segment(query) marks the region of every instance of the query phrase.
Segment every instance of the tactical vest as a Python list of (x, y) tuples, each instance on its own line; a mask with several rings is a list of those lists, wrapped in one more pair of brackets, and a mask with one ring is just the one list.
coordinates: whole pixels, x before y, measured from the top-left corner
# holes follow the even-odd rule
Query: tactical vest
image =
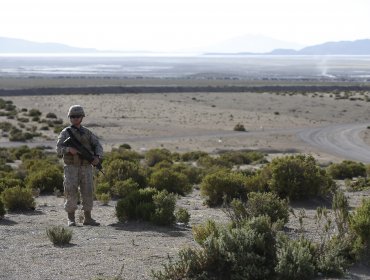
[[(80, 143), (85, 147), (93, 154), (94, 154), (92, 146), (90, 142), (90, 134), (88, 130), (83, 128), (84, 132), (82, 135), (75, 129), (71, 127), (71, 130), (73, 134)], [(73, 155), (69, 153), (65, 154), (64, 153), (63, 159), (65, 164), (70, 165), (90, 165), (90, 163), (86, 160), (82, 159), (80, 155), (79, 154)], [(66, 130), (67, 136), (68, 137), (70, 136)]]

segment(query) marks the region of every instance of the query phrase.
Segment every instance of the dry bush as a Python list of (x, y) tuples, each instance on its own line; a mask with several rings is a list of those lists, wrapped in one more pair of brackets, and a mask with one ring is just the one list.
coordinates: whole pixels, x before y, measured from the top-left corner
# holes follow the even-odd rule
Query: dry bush
[(57, 246), (61, 246), (69, 244), (72, 238), (73, 233), (72, 230), (66, 228), (62, 226), (54, 226), (46, 229), (46, 233), (49, 239), (53, 244)]

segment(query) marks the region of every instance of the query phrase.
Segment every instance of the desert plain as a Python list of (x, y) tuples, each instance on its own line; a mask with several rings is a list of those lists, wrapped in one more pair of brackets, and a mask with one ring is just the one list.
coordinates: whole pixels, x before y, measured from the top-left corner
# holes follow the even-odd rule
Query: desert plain
[[(215, 154), (223, 150), (257, 150), (266, 152), (269, 159), (286, 154), (297, 153), (311, 154), (323, 165), (348, 159), (367, 162), (366, 158), (370, 143), (370, 133), (367, 126), (370, 119), (370, 91), (288, 92), (234, 92), (226, 90), (221, 92), (110, 93), (88, 94), (84, 93), (39, 95), (35, 94), (0, 96), (6, 100), (12, 100), (18, 108), (39, 109), (44, 115), (52, 111), (68, 125), (67, 111), (72, 104), (82, 105), (87, 113), (82, 123), (98, 135), (106, 152), (127, 142), (135, 151), (144, 152), (152, 148), (165, 148), (178, 153), (200, 150)], [(0, 223), (0, 251), (2, 256), (0, 262), (0, 279), (99, 279), (106, 279), (119, 275), (124, 279), (150, 279), (150, 269), (160, 269), (162, 264), (175, 257), (179, 249), (185, 246), (196, 246), (190, 227), (177, 226), (170, 228), (163, 228), (137, 222), (118, 224), (114, 209), (115, 201), (111, 201), (107, 207), (97, 202), (93, 215), (103, 224), (97, 228), (79, 226), (73, 229), (74, 235), (71, 245), (63, 248), (53, 246), (46, 237), (45, 230), (49, 225), (64, 225), (66, 221), (63, 207), (64, 199), (59, 197), (41, 196), (36, 198), (37, 207), (34, 213), (9, 213)], [(190, 225), (198, 224), (210, 219), (226, 222), (227, 218), (221, 208), (211, 209), (204, 205), (196, 188), (191, 194), (179, 199), (178, 205), (187, 208), (191, 215)], [(350, 270), (347, 279), (370, 279), (369, 268), (361, 264)], [(57, 135), (51, 132), (44, 132), (44, 137), (32, 140), (28, 145), (44, 145), (54, 148)], [(296, 210), (305, 207), (307, 224), (312, 225), (307, 231), (315, 234), (314, 216), (316, 211), (312, 205), (295, 205)], [(349, 195), (351, 206), (357, 206), (362, 198), (370, 195), (369, 190)], [(0, 148), (24, 144), (10, 142), (3, 136), (0, 140)], [(293, 231), (298, 228), (297, 218), (292, 216), (288, 226)], [(349, 130), (350, 136), (335, 134), (331, 128), (337, 128), (341, 131)], [(234, 131), (235, 124), (242, 124), (246, 131)], [(326, 144), (340, 142), (335, 149)], [(358, 148), (365, 159), (356, 157)], [(346, 147), (349, 143), (355, 143), (349, 151)], [(315, 137), (322, 132), (321, 138)]]

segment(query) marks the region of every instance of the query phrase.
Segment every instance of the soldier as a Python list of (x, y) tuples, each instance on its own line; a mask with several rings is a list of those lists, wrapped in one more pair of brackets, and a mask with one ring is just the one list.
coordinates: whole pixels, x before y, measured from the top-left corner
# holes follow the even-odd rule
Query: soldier
[[(84, 212), (84, 220), (83, 225), (97, 226), (100, 224), (91, 218), (91, 212), (93, 205), (93, 169), (92, 165), (97, 165), (100, 161), (103, 154), (103, 149), (97, 137), (89, 130), (80, 124), (85, 116), (83, 108), (79, 105), (74, 105), (69, 108), (68, 115), (70, 120), (71, 126), (64, 128), (61, 132), (58, 138), (56, 149), (58, 155), (63, 157), (64, 165), (64, 192), (66, 200), (64, 208), (68, 214), (68, 226), (76, 226), (75, 215), (75, 211), (77, 210), (78, 196), (78, 188), (79, 186), (82, 200), (82, 209)], [(70, 135), (72, 132), (74, 137), (94, 155), (94, 159), (91, 163), (88, 161), (82, 158), (77, 149), (70, 147), (66, 147), (63, 143)]]

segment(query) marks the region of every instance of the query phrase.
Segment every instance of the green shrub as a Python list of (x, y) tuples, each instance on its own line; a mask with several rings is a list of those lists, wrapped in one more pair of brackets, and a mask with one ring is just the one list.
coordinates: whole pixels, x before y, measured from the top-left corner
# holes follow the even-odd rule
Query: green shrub
[(72, 230), (66, 228), (62, 226), (54, 226), (46, 229), (46, 233), (49, 239), (53, 244), (57, 246), (61, 246), (69, 244), (72, 238), (73, 233)]
[(249, 164), (253, 162), (262, 161), (264, 158), (264, 154), (260, 152), (256, 151), (229, 151), (222, 153), (220, 156), (220, 160), (229, 162), (235, 165)]
[(32, 172), (30, 172), (26, 179), (26, 186), (32, 189), (39, 189), (43, 193), (53, 193), (55, 189), (63, 191), (63, 174), (59, 168), (52, 165), (44, 169), (39, 170)]
[(287, 238), (283, 238), (280, 241), (280, 246), (278, 246), (277, 255), (277, 264), (275, 270), (278, 276), (278, 279), (285, 280), (294, 280), (299, 279), (306, 280), (313, 279), (315, 271), (314, 258), (314, 248), (312, 244), (307, 240), (302, 238), (297, 240), (291, 240)]
[(0, 219), (2, 219), (6, 213), (5, 207), (3, 202), (2, 201), (1, 197), (0, 199)]
[(206, 203), (211, 206), (221, 205), (225, 199), (230, 202), (234, 198), (245, 199), (247, 194), (247, 190), (245, 186), (245, 178), (242, 174), (225, 170), (220, 170), (210, 174), (206, 175), (203, 179), (200, 185), (201, 194), (206, 197)]
[(238, 228), (226, 229), (221, 228), (218, 236), (210, 235), (203, 243), (201, 249), (184, 249), (180, 251), (178, 261), (170, 263), (164, 266), (164, 271), (154, 272), (152, 274), (155, 279), (243, 279), (245, 280), (274, 279), (275, 274), (273, 269), (276, 264), (276, 254), (275, 233), (271, 226), (271, 223), (267, 217), (259, 217), (248, 222), (242, 227)]
[(139, 189), (139, 184), (136, 182), (131, 178), (129, 178), (129, 179), (121, 181), (116, 181), (114, 185), (113, 190), (114, 195), (115, 195), (120, 198), (124, 198), (125, 197), (131, 192)]
[(125, 143), (123, 144), (122, 144), (118, 147), (121, 149), (126, 149), (130, 150), (131, 148), (131, 146), (129, 144)]
[(102, 181), (107, 182), (111, 185), (115, 185), (115, 181), (123, 181), (131, 178), (138, 183), (141, 188), (146, 186), (146, 179), (145, 172), (139, 164), (140, 163), (119, 159), (115, 159), (110, 162), (103, 162), (103, 166), (105, 171), (105, 176), (100, 178)]
[(316, 196), (321, 196), (325, 195), (335, 187), (335, 183), (316, 163), (315, 159), (312, 156), (299, 155), (295, 156), (288, 156), (280, 158), (276, 158), (264, 168), (270, 169), (271, 178), (269, 181), (269, 186), (270, 190), (276, 193), (283, 198), (287, 197), (292, 200), (301, 199), (305, 199)]
[(105, 182), (101, 183), (97, 183), (95, 189), (95, 193), (96, 195), (100, 195), (106, 193), (112, 193), (112, 189), (109, 183)]
[(11, 211), (20, 210), (28, 210), (32, 209), (33, 210), (35, 206), (34, 198), (33, 198), (31, 190), (26, 188), (22, 188), (18, 186), (16, 187), (8, 188), (3, 191), (1, 195), (2, 200), (6, 208)]
[(199, 184), (201, 181), (203, 174), (202, 170), (193, 166), (186, 164), (180, 163), (182, 164), (175, 164), (171, 166), (171, 169), (176, 172), (178, 172), (185, 175), (187, 178), (190, 184)]
[(42, 115), (42, 114), (39, 110), (35, 109), (31, 109), (30, 111), (29, 109), (28, 115), (33, 117), (37, 117)]
[(368, 189), (370, 186), (370, 179), (368, 178), (361, 177), (354, 180), (347, 179), (345, 180), (345, 184), (346, 188), (350, 191), (362, 191)]
[(0, 193), (4, 191), (6, 189), (18, 186), (23, 187), (24, 187), (24, 185), (23, 181), (19, 179), (9, 178), (0, 178)]
[(29, 140), (33, 138), (33, 136), (32, 134), (27, 132), (25, 133), (21, 132), (23, 131), (15, 127), (12, 127), (10, 131), (9, 140), (12, 141), (24, 141)]
[(358, 207), (350, 219), (350, 227), (354, 232), (360, 239), (362, 243), (369, 247), (370, 243), (370, 199), (364, 199), (360, 207)]
[(19, 117), (16, 119), (20, 122), (24, 123), (28, 123), (29, 121), (29, 119), (24, 117)]
[(234, 127), (234, 129), (232, 130), (237, 131), (244, 131), (242, 132), (246, 131), (246, 130), (243, 124), (239, 123), (237, 123)]
[(12, 125), (10, 122), (0, 122), (0, 129), (5, 132), (9, 132), (13, 126)]
[(254, 217), (266, 215), (269, 216), (272, 222), (276, 222), (280, 220), (284, 222), (284, 224), (288, 222), (289, 218), (289, 206), (288, 201), (284, 199), (280, 199), (276, 194), (270, 193), (259, 193), (253, 192), (248, 194), (246, 206), (250, 217)]
[(138, 163), (143, 157), (142, 155), (135, 151), (123, 148), (118, 148), (120, 149), (114, 149), (110, 152), (105, 154), (104, 161), (104, 163), (109, 165), (110, 162), (114, 160), (119, 159), (124, 161), (128, 161), (136, 163)]
[(176, 196), (165, 191), (161, 191), (151, 188), (146, 188), (144, 189), (134, 190), (125, 197), (117, 202), (116, 209), (116, 215), (119, 221), (123, 222), (130, 220), (140, 220), (149, 221), (155, 224), (162, 225), (170, 225), (175, 221), (174, 212), (176, 200)]
[(109, 201), (111, 200), (111, 196), (110, 193), (103, 193), (96, 195), (97, 200), (103, 204), (101, 205), (108, 205)]
[(46, 114), (46, 118), (58, 119), (57, 118), (57, 117), (55, 113), (50, 112)]
[(344, 276), (346, 270), (353, 264), (359, 253), (355, 247), (357, 246), (356, 241), (353, 237), (349, 235), (343, 236), (338, 235), (333, 237), (326, 242), (317, 247), (315, 255), (315, 264), (317, 272), (326, 277), (340, 277)]
[(190, 220), (190, 215), (187, 209), (185, 208), (180, 208), (175, 212), (176, 222), (181, 223), (185, 225), (188, 225)]
[[(264, 168), (263, 169), (259, 169), (256, 173), (249, 175), (247, 174), (245, 182), (247, 190), (249, 191), (260, 192), (268, 192), (270, 189), (269, 185), (271, 177), (272, 177), (271, 171), (272, 170), (268, 168)], [(242, 171), (244, 176), (245, 175), (246, 171)]]
[(155, 188), (159, 190), (167, 190), (168, 192), (175, 193), (182, 195), (189, 193), (193, 189), (189, 182), (186, 176), (178, 172), (176, 172), (168, 168), (163, 168), (154, 172), (150, 175), (149, 182), (149, 186)]
[(336, 164), (332, 164), (327, 168), (328, 170), (328, 174), (334, 179), (344, 179), (348, 178), (350, 179), (354, 177), (366, 177), (366, 166), (362, 163), (346, 160), (341, 163)]
[(218, 237), (220, 228), (213, 220), (207, 220), (204, 224), (196, 225), (192, 226), (192, 231), (194, 239), (197, 243), (201, 245), (206, 241), (208, 237), (212, 235), (216, 237)]
[(249, 219), (253, 217), (264, 216), (268, 216), (271, 220), (274, 223), (279, 221), (286, 225), (289, 219), (289, 209), (288, 200), (280, 199), (275, 193), (260, 193), (252, 192), (248, 194), (247, 202), (243, 204), (240, 200), (234, 199), (230, 204), (230, 208), (228, 213), (231, 219), (234, 224), (238, 224), (242, 223), (245, 219)]
[(11, 147), (10, 152), (15, 158), (19, 160), (23, 154), (30, 152), (31, 150), (27, 145), (23, 145), (21, 146), (16, 148), (12, 148)]
[(172, 162), (171, 152), (169, 150), (165, 149), (151, 149), (145, 153), (145, 159), (147, 163), (147, 165), (151, 167), (162, 161), (165, 161)]
[(158, 194), (153, 195), (153, 202), (155, 206), (155, 210), (151, 217), (151, 222), (152, 222), (157, 225), (166, 226), (173, 224), (176, 220), (174, 213), (176, 202), (176, 198), (175, 194), (171, 193), (169, 193), (165, 190), (162, 191), (157, 193)]
[(204, 156), (208, 156), (209, 155), (205, 152), (201, 151), (190, 151), (192, 152), (188, 152), (181, 155), (181, 160), (184, 161), (196, 161), (200, 158)]

